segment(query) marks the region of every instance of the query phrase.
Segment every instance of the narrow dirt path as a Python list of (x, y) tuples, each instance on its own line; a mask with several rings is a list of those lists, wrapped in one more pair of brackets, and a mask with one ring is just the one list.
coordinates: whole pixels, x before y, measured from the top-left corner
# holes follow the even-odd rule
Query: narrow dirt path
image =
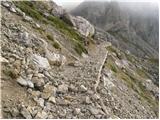
[[(90, 118), (90, 116), (94, 115), (94, 119), (95, 117), (98, 118), (102, 113), (103, 118), (109, 118), (108, 113), (103, 102), (100, 97), (96, 89), (99, 84), (101, 76), (102, 69), (107, 58), (107, 56), (106, 43), (104, 42), (97, 46), (95, 51), (93, 52), (91, 51), (88, 56), (84, 57), (79, 61), (78, 60), (79, 66), (75, 67), (76, 66), (69, 66), (67, 65), (63, 67), (63, 70), (59, 71), (60, 70), (55, 71), (54, 69), (54, 75), (57, 74), (57, 77), (55, 77), (55, 81), (59, 84), (64, 84), (69, 86), (69, 87), (73, 86), (78, 89), (73, 92), (69, 92), (63, 96), (60, 96), (65, 99), (66, 96), (69, 96), (74, 99), (72, 100), (71, 105), (67, 106), (69, 110), (71, 108), (79, 108), (82, 110), (86, 111), (83, 116), (79, 116), (79, 118)], [(63, 106), (58, 106), (59, 108), (63, 108)], [(68, 109), (66, 107), (65, 106), (65, 109)]]

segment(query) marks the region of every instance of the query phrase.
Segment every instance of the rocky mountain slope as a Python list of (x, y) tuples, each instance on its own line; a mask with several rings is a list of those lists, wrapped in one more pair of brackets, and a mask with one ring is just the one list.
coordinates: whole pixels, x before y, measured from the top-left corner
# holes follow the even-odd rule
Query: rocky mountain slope
[(159, 102), (158, 79), (156, 72), (158, 69), (158, 61), (155, 59), (142, 59), (133, 55), (133, 54), (128, 51), (123, 51), (113, 46), (109, 40), (115, 40), (114, 36), (108, 33), (105, 37), (102, 30), (95, 31), (95, 27), (88, 21), (82, 17), (74, 16), (68, 13), (61, 7), (50, 1), (1, 1), (1, 52), (1, 102), (1, 118), (33, 118), (42, 119), (71, 118), (73, 119), (78, 118), (158, 118), (159, 110), (158, 106)]
[(158, 4), (154, 3), (146, 2), (104, 2), (92, 2), (92, 4), (91, 5), (89, 1), (84, 1), (86, 2), (81, 3), (78, 7), (73, 10), (72, 9), (72, 14), (82, 16), (88, 20), (93, 24), (99, 28), (111, 34), (117, 39), (115, 44), (119, 46), (122, 49), (126, 49), (133, 53), (134, 54), (142, 57), (147, 56), (151, 57), (158, 58), (159, 29), (158, 27), (159, 23), (159, 19)]

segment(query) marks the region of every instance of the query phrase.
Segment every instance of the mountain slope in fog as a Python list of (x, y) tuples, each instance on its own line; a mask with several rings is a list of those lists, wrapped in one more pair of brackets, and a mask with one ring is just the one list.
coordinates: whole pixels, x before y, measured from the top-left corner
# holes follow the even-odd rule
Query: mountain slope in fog
[(158, 7), (159, 6), (154, 3), (144, 3), (136, 2), (138, 3), (124, 2), (93, 2), (89, 2), (87, 1), (82, 3), (75, 9), (71, 11), (72, 14), (82, 16), (89, 20), (89, 21), (97, 27), (104, 30), (104, 32), (107, 32), (114, 36), (117, 39), (116, 44), (117, 45), (122, 49), (126, 49), (135, 54), (139, 56), (146, 56), (158, 58), (158, 35), (159, 31), (158, 28), (159, 24), (158, 15)]

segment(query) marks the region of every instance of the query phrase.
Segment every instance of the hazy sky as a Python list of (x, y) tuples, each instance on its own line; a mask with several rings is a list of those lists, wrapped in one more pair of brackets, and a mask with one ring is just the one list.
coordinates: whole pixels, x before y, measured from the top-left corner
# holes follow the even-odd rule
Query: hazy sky
[[(79, 5), (81, 2), (86, 1), (84, 0), (52, 0), (55, 2), (59, 5), (63, 7), (68, 10), (72, 9)], [(160, 2), (160, 0), (117, 0), (115, 1), (126, 2)], [(113, 1), (111, 0), (85, 0), (88, 1)]]

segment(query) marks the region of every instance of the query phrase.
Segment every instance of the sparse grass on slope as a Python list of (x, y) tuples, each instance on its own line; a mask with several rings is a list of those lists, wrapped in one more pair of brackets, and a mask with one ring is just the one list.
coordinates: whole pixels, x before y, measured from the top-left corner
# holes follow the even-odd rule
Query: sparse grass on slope
[(52, 36), (53, 35), (47, 34), (48, 41), (49, 39), (51, 41), (53, 46), (55, 47), (53, 48), (60, 49), (61, 49), (60, 45), (56, 42)]
[[(87, 51), (85, 47), (83, 42), (83, 38), (70, 26), (58, 18), (51, 15), (47, 17), (47, 18), (43, 16), (43, 13), (36, 8), (32, 2), (28, 1), (18, 1), (14, 2), (17, 7), (18, 7), (24, 12), (28, 15), (32, 17), (34, 19), (38, 20), (38, 21), (43, 23), (44, 24), (49, 24), (56, 28), (58, 30), (66, 36), (68, 37), (68, 41), (69, 39), (71, 43), (72, 42), (75, 47), (74, 48), (76, 52), (80, 55), (83, 53), (81, 52), (87, 53)], [(37, 2), (39, 2), (38, 0)]]
[[(108, 55), (107, 64), (106, 62), (106, 67), (110, 69), (114, 72), (115, 77), (119, 80), (121, 80), (125, 81), (125, 82), (129, 88), (133, 90), (138, 93), (141, 98), (141, 101), (147, 101), (151, 106), (153, 110), (157, 110), (158, 102), (158, 101), (153, 98), (152, 93), (145, 88), (146, 87), (142, 85), (143, 80), (149, 78), (148, 73), (148, 72), (143, 69), (144, 68), (140, 69), (139, 68), (135, 69), (135, 74), (131, 72), (131, 71), (127, 69), (124, 71), (116, 65), (114, 61), (116, 60), (113, 57), (109, 56)], [(106, 50), (108, 50), (112, 53), (117, 53), (117, 49), (115, 47), (111, 46)], [(128, 59), (134, 59), (132, 58), (136, 59), (134, 58), (136, 57), (132, 56), (133, 57), (129, 56), (132, 57)], [(157, 62), (157, 60), (153, 60), (153, 62)], [(126, 53), (126, 57), (124, 58), (128, 58)], [(156, 115), (158, 111), (155, 111)]]

